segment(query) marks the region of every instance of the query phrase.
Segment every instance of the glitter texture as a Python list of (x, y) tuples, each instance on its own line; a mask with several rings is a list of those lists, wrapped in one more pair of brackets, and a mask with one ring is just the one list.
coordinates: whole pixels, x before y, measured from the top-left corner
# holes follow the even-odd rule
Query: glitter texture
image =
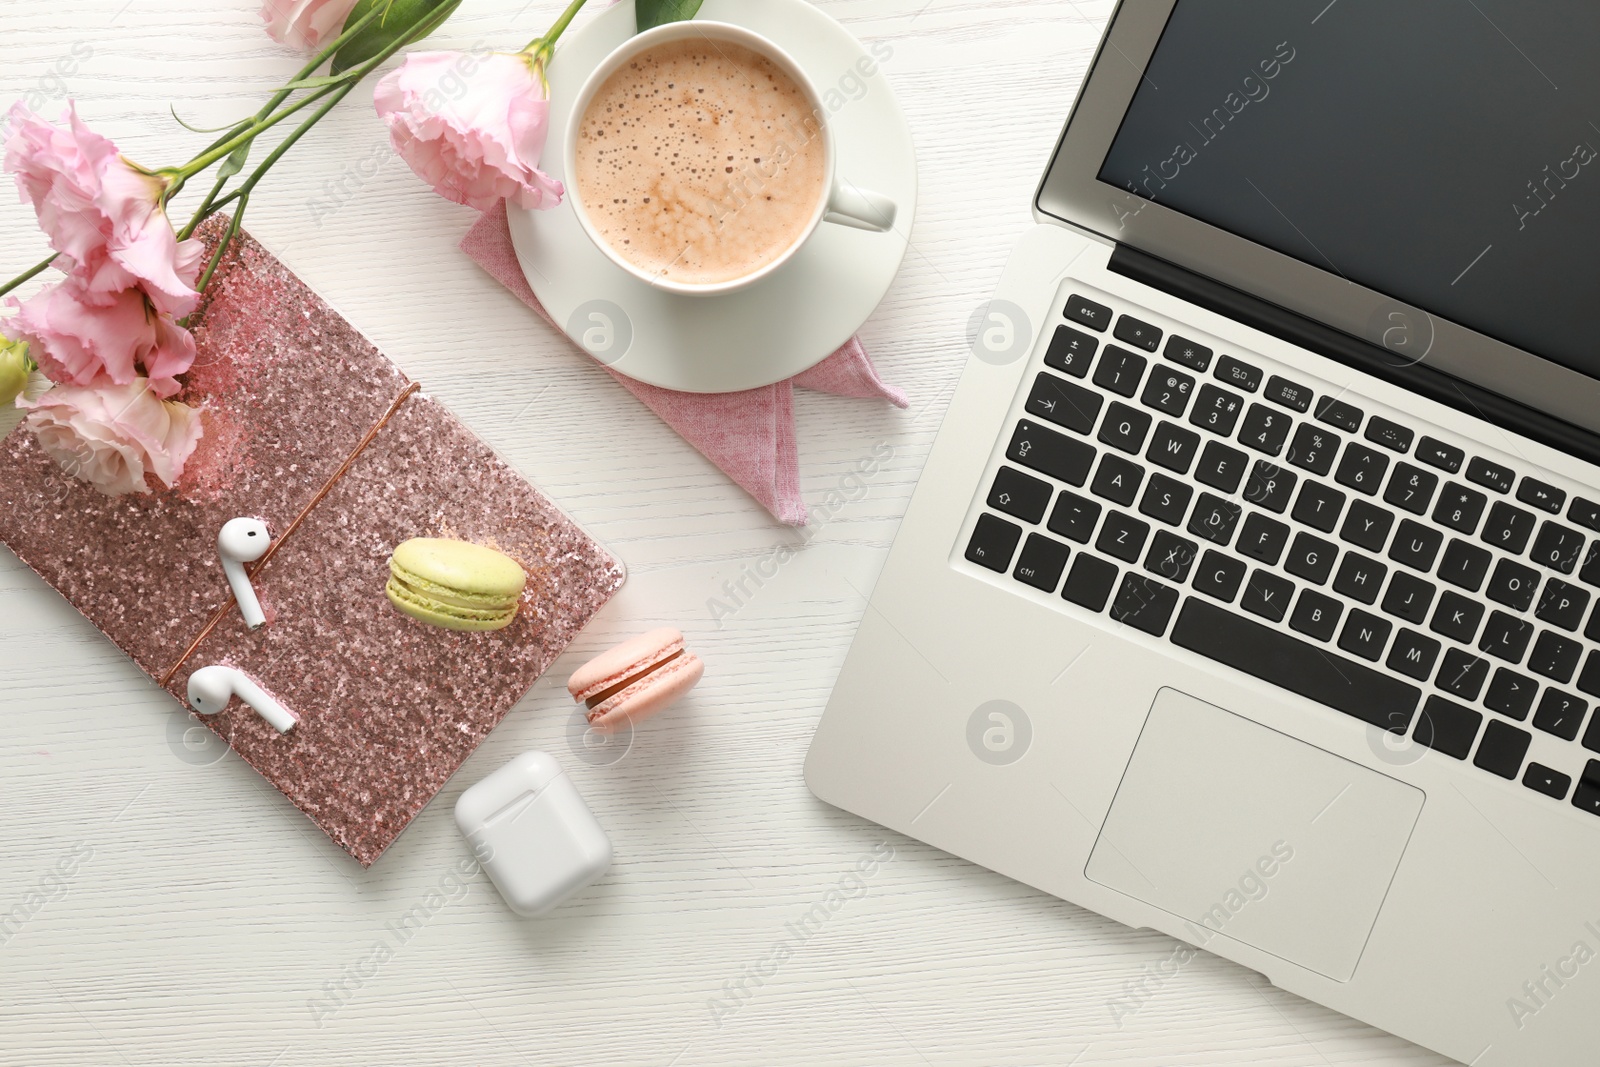
[[(237, 701), (220, 715), (200, 719), (365, 867), (376, 860), (622, 583), (623, 566), (439, 404), (420, 392), (410, 397), (254, 579), (270, 624), (253, 634), (231, 610), (166, 686), (181, 704), (191, 671), (215, 662), (236, 666), (258, 679), (301, 719), (285, 736)], [(258, 516), (279, 537), (409, 383), (400, 371), (263, 248), (241, 232), (214, 279), (195, 330), (200, 355), (179, 399), (204, 407), (205, 436), (176, 488), (163, 493), (110, 499), (56, 467), (23, 426), (0, 443), (0, 539), (156, 680), (173, 667), (219, 606), (232, 602), (214, 545), (218, 529), (233, 516)], [(398, 543), (416, 536), (454, 537), (486, 544), (516, 559), (530, 575), (515, 622), (494, 633), (459, 633), (427, 626), (399, 614), (384, 599), (389, 554)], [(219, 219), (202, 233), (214, 240)]]

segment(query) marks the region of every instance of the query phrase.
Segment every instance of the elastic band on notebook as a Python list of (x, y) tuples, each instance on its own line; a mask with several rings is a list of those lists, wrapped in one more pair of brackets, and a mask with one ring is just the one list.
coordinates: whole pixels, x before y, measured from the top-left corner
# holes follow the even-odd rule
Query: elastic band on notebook
[[(380, 419), (368, 431), (323, 485), (282, 533), (273, 539), (266, 552), (247, 572), (252, 579), (263, 570), (277, 552), (332, 490), (376, 436), (391, 420), (407, 400), (420, 389), (420, 383), (412, 382), (403, 389)], [(236, 602), (230, 597), (213, 614), (204, 628), (173, 665), (161, 678), (159, 683), (164, 689), (230, 611), (236, 610)]]

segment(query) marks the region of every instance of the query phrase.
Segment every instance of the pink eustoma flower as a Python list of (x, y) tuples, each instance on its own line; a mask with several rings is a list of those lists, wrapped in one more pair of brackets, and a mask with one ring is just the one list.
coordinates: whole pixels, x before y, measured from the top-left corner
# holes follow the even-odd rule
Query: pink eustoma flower
[(159, 399), (141, 379), (131, 383), (90, 388), (57, 385), (32, 402), (20, 398), (17, 405), (30, 410), (26, 422), (44, 451), (66, 471), (110, 496), (149, 491), (147, 476), (152, 476), (171, 489), (204, 433), (198, 411), (183, 404)]
[(403, 66), (381, 79), (375, 91), (376, 111), (389, 127), (392, 144), (413, 171), (447, 199), (482, 211), (505, 199), (525, 208), (542, 209), (557, 206), (565, 193), (562, 184), (538, 170), (548, 131), (548, 104), (541, 81), (527, 56), (497, 53), (486, 56), (455, 52), (421, 52), (408, 55)]
[(46, 122), (19, 103), (11, 111), (12, 131), (6, 143), (5, 169), (13, 173), (23, 198), (31, 202), (52, 247), (70, 260), (84, 302), (112, 304), (128, 288), (141, 287), (157, 310), (179, 318), (190, 313), (199, 301), (194, 286), (204, 251), (200, 240), (178, 241), (160, 202), (167, 180), (139, 170), (121, 156), (112, 142), (85, 127), (69, 103), (65, 128)]
[(278, 43), (318, 53), (341, 32), (358, 0), (265, 0), (261, 12), (268, 34)]
[(27, 341), (32, 356), (50, 380), (66, 385), (129, 384), (143, 376), (149, 378), (149, 388), (160, 397), (174, 396), (182, 386), (175, 380), (192, 366), (196, 353), (193, 335), (150, 306), (140, 289), (126, 289), (110, 295), (104, 302), (91, 302), (71, 279), (43, 289), (25, 303), (8, 302), (20, 312), (3, 324), (3, 334), (13, 341)]

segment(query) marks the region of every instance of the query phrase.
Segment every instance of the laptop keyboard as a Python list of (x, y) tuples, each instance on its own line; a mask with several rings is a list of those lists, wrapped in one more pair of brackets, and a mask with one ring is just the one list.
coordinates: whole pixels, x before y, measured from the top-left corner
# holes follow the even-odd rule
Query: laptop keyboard
[[(963, 553), (968, 561), (1273, 684), (1552, 798), (1600, 816), (1600, 713), (1589, 715), (1600, 684), (1600, 504), (1429, 435), (1427, 428), (1369, 413), (1348, 397), (1320, 394), (1307, 385), (1074, 293), (1028, 392)], [(1558, 768), (1528, 760), (1536, 730), (1570, 749)]]

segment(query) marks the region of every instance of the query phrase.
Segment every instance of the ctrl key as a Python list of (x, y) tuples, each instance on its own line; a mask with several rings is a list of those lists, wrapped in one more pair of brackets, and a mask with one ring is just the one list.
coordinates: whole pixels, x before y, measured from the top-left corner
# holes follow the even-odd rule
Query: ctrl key
[(978, 520), (965, 553), (967, 560), (1000, 573), (1006, 572), (1022, 534), (1021, 527), (992, 515), (984, 514)]

